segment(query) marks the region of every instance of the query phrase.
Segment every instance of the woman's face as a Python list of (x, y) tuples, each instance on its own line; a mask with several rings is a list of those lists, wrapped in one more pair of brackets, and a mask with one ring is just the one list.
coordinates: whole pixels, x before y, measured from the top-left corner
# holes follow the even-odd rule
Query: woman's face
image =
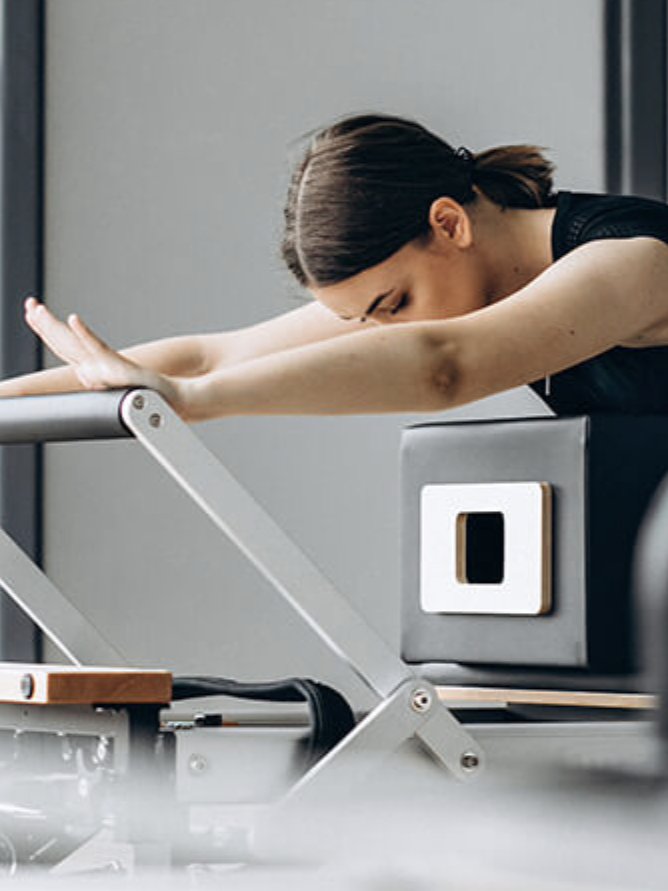
[(486, 303), (486, 290), (482, 266), (474, 251), (463, 250), (450, 243), (444, 243), (431, 239), (424, 243), (420, 240), (408, 243), (384, 261), (344, 281), (334, 285), (311, 289), (315, 298), (341, 318), (383, 324), (444, 319), (466, 314), (483, 307)]

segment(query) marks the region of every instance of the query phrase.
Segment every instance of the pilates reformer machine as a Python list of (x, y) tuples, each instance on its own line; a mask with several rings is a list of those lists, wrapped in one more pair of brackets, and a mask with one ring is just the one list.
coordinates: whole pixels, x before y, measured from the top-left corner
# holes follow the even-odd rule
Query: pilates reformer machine
[[(0, 530), (0, 585), (73, 664), (65, 666), (3, 664), (0, 668), (0, 862), (9, 873), (21, 862), (51, 865), (56, 872), (166, 865), (179, 860), (179, 844), (202, 860), (241, 860), (252, 855), (252, 821), (232, 828), (220, 822), (220, 807), (260, 803), (264, 813), (285, 813), (324, 801), (333, 791), (361, 786), (371, 763), (414, 736), (455, 779), (476, 780), (488, 766), (517, 758), (540, 764), (559, 760), (660, 769), (661, 752), (652, 715), (663, 680), (641, 674), (634, 658), (639, 647), (630, 632), (633, 545), (651, 497), (668, 468), (665, 448), (668, 419), (589, 418), (419, 425), (406, 431), (402, 453), (403, 517), (403, 658), (397, 655), (345, 600), (155, 392), (137, 389), (8, 399), (0, 401), (0, 444), (135, 438), (264, 575), (310, 627), (370, 690), (378, 704), (295, 769), (295, 753), (309, 733), (309, 719), (298, 708), (293, 726), (271, 727), (272, 707), (257, 726), (228, 726), (217, 707), (201, 706), (204, 693), (229, 693), (210, 679), (173, 679), (168, 671), (130, 668), (124, 655), (82, 615), (4, 531)], [(265, 779), (247, 797), (234, 787), (234, 757), (251, 758), (260, 753)], [(653, 573), (645, 586), (656, 600), (664, 578), (654, 543), (645, 563)], [(311, 717), (331, 705), (345, 715), (337, 695), (312, 707)], [(625, 506), (621, 519), (609, 509), (612, 495)], [(146, 819), (147, 800), (161, 819)]]

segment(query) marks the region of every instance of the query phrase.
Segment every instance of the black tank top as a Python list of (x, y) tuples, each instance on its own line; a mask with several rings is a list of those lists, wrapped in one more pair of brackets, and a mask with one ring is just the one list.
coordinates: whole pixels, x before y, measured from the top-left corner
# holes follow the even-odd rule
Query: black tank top
[[(551, 376), (548, 387), (543, 379), (530, 385), (558, 415), (595, 413), (668, 414), (668, 346), (641, 348), (615, 347), (598, 356)], [(585, 243), (596, 240), (651, 236), (668, 244), (668, 204), (641, 198), (559, 192), (556, 198), (556, 212), (552, 229), (552, 253), (555, 262), (570, 251)], [(668, 280), (665, 294), (668, 301)]]

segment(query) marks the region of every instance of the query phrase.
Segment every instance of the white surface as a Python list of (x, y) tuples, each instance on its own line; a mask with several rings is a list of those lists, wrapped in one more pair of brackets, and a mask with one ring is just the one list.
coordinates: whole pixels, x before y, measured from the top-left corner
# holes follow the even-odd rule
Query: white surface
[[(433, 613), (484, 614), (493, 615), (538, 615), (545, 610), (547, 599), (544, 583), (545, 571), (546, 500), (549, 496), (549, 487), (539, 482), (456, 484), (431, 484), (423, 487), (421, 494), (420, 539), (420, 601), (423, 611)], [(458, 551), (462, 544), (458, 540), (458, 518), (461, 514), (499, 512), (504, 516), (504, 543), (503, 580), (499, 583), (470, 583), (458, 578)]]

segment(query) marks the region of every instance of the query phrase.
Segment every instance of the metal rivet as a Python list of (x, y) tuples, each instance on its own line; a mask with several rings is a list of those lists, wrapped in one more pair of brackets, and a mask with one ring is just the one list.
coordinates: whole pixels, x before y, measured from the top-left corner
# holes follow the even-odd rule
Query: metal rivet
[(120, 873), (125, 872), (125, 868), (122, 862), (118, 860), (111, 860), (105, 865), (104, 869), (110, 872), (115, 873)]
[(24, 699), (29, 699), (33, 696), (35, 687), (34, 678), (31, 674), (26, 674), (21, 677), (20, 684), (20, 692)]
[(145, 404), (145, 398), (140, 394), (138, 394), (133, 397), (132, 404), (134, 408), (140, 410), (144, 408)]
[(429, 710), (432, 704), (432, 697), (428, 690), (420, 688), (414, 691), (411, 700), (411, 708), (418, 713), (423, 713)]
[(203, 774), (208, 768), (208, 762), (204, 756), (197, 754), (190, 755), (188, 762), (188, 768), (191, 773), (196, 774)]
[(152, 427), (157, 428), (161, 425), (162, 421), (162, 416), (158, 413), (152, 413), (149, 418), (149, 423)]
[(104, 737), (100, 737), (97, 744), (96, 748), (95, 757), (98, 763), (100, 764), (104, 763), (107, 758), (109, 754), (109, 743), (108, 739)]
[(476, 770), (479, 766), (480, 762), (478, 755), (472, 752), (467, 752), (461, 755), (460, 764), (463, 770), (468, 771)]

